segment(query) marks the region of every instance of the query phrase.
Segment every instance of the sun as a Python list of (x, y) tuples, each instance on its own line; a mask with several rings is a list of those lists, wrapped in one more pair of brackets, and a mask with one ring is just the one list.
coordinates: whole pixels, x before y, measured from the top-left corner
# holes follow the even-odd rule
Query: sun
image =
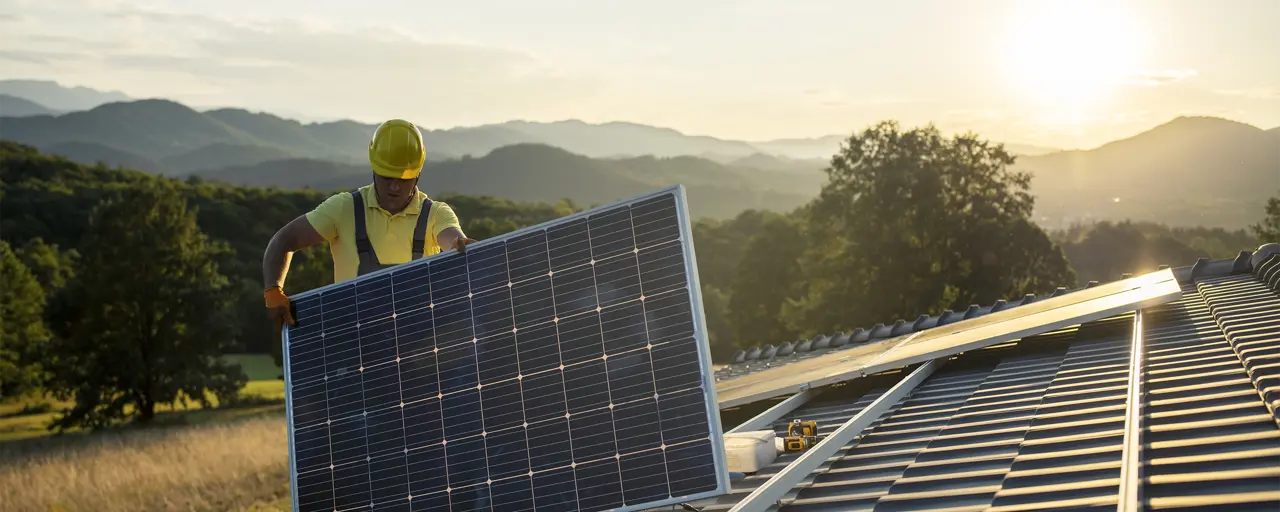
[(1079, 117), (1107, 95), (1127, 76), (1133, 73), (1137, 64), (1139, 35), (1136, 24), (1113, 2), (1086, 0), (1048, 2), (1029, 0), (1018, 4), (1020, 9), (1012, 18), (1013, 26), (1004, 48), (1006, 67), (1013, 86), (1028, 99), (1051, 112)]

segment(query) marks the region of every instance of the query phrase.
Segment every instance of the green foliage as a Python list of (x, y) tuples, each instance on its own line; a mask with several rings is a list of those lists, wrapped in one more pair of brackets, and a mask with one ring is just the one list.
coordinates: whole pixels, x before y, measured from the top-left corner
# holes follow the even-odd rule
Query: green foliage
[(69, 289), (72, 303), (62, 334), (56, 337), (50, 390), (60, 399), (74, 399), (74, 405), (57, 419), (54, 428), (102, 427), (133, 415), (142, 423), (153, 419), (157, 405), (193, 400), (209, 408), (208, 394), (231, 400), (247, 380), (240, 368), (219, 358), (230, 346), (228, 307), (233, 296), (226, 277), (218, 272), (216, 260), (229, 251), (225, 244), (210, 241), (196, 223), (196, 209), (189, 208), (180, 186), (171, 182), (152, 181), (125, 189), (93, 207), (80, 249), (83, 255), (80, 276)]
[(954, 308), (1073, 284), (1074, 277), (1060, 249), (1028, 218), (1035, 204), (1028, 191), (1029, 175), (1008, 169), (1015, 159), (1002, 148), (967, 134), (946, 140), (933, 126), (902, 131), (896, 122), (883, 122), (847, 139), (827, 170), (829, 180), (810, 210), (808, 231), (812, 241), (799, 263), (807, 290), (788, 310), (788, 320), (795, 330), (805, 333), (827, 332)]
[(10, 398), (23, 395), (37, 389), (43, 376), (43, 369), (35, 356), (48, 340), (49, 334), (42, 317), (45, 307), (46, 295), (37, 278), (15, 253), (7, 242), (0, 240), (0, 286), (4, 291), (0, 295), (0, 398)]
[(1251, 230), (1257, 238), (1259, 244), (1274, 243), (1280, 242), (1280, 197), (1270, 197), (1265, 208), (1265, 217), (1257, 224), (1251, 226)]
[(1135, 274), (1154, 271), (1161, 265), (1179, 266), (1189, 264), (1200, 257), (1215, 259), (1232, 258), (1242, 250), (1249, 250), (1255, 247), (1251, 236), (1243, 230), (1229, 231), (1218, 228), (1174, 228), (1152, 223), (1121, 222), (1117, 223), (1106, 221), (1088, 225), (1076, 225), (1066, 230), (1053, 233), (1052, 238), (1063, 246), (1063, 250), (1080, 280), (1106, 282), (1118, 279), (1125, 273)]
[(728, 323), (732, 326), (735, 338), (750, 345), (783, 341), (793, 338), (802, 330), (785, 322), (783, 313), (789, 302), (798, 298), (803, 289), (801, 269), (797, 263), (808, 247), (808, 240), (803, 232), (804, 224), (794, 218), (770, 216), (748, 240), (732, 284), (732, 293), (728, 310)]

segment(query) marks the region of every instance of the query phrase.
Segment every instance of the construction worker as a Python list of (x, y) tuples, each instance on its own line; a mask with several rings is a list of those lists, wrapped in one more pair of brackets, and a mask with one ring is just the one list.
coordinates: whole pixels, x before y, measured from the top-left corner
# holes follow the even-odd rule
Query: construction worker
[(266, 249), (263, 260), (264, 295), (269, 317), (273, 320), (278, 337), (283, 324), (294, 325), (288, 297), (282, 292), (292, 253), (328, 241), (333, 261), (335, 283), (374, 271), (454, 248), (463, 253), (467, 244), (475, 241), (466, 237), (452, 208), (445, 203), (431, 200), (416, 186), (427, 155), (422, 136), (415, 124), (394, 118), (377, 127), (368, 145), (368, 155), (374, 182), (355, 190), (335, 194), (311, 211), (294, 219), (274, 234)]

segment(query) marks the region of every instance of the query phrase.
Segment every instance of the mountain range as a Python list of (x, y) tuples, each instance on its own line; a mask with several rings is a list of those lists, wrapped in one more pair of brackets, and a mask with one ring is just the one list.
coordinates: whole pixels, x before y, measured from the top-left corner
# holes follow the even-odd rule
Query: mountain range
[[(596, 124), (570, 120), (548, 123), (523, 121), (441, 130), (424, 130), (430, 161), (424, 177), (435, 191), (486, 194), (518, 200), (571, 200), (583, 204), (606, 202), (678, 182), (688, 186), (695, 214), (725, 218), (747, 208), (791, 209), (814, 196), (825, 179), (822, 170), (845, 136), (765, 141), (740, 141), (688, 135), (672, 129), (622, 122)], [(334, 190), (354, 186), (368, 180), (364, 143), (375, 126), (348, 120), (307, 123), (237, 108), (198, 110), (166, 99), (119, 99), (122, 93), (65, 88), (51, 82), (0, 81), (0, 136), (85, 163), (103, 162), (156, 173), (254, 185)], [(1014, 167), (1032, 172), (1038, 222), (1056, 228), (1076, 221), (1129, 219), (1238, 228), (1258, 219), (1265, 198), (1280, 188), (1280, 129), (1266, 130), (1221, 118), (1180, 117), (1135, 136), (1088, 150), (1063, 151), (1006, 144), (1008, 151), (1020, 155)]]

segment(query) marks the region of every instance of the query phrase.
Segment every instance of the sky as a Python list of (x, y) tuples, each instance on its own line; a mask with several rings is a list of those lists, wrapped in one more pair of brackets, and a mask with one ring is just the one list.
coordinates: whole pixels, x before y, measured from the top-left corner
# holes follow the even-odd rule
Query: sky
[(420, 0), (137, 0), (0, 0), (0, 78), (44, 79), (142, 97), (168, 98), (199, 108), (234, 106), (308, 120), (350, 118), (370, 123), (401, 116), (433, 129), (516, 120), (630, 121), (730, 139), (760, 140), (846, 134), (890, 118), (912, 127), (932, 123), (946, 133), (972, 131), (992, 140), (1060, 148), (1087, 148), (1132, 135), (1183, 115), (1221, 116), (1267, 129), (1280, 125), (1280, 1), (1274, 0), (891, 0), (641, 0), (508, 0), (452, 2)]

